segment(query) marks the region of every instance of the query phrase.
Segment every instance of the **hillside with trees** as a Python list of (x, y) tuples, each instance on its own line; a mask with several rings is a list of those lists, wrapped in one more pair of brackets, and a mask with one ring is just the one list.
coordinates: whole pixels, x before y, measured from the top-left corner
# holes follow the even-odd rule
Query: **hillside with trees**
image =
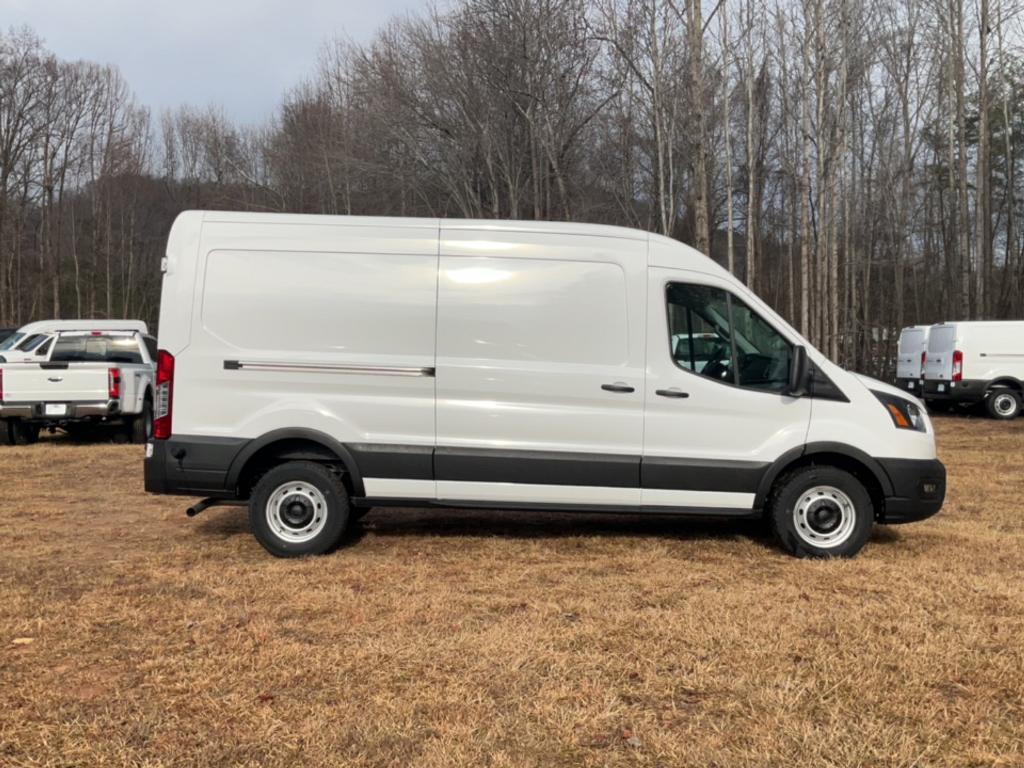
[(1024, 317), (1024, 122), (1024, 60), (1020, 21), (1014, 0), (528, 0), (458, 0), (440, 10), (394, 19), (364, 46), (333, 39), (321, 41), (317, 66), (263, 126), (235, 125), (216, 104), (155, 114), (137, 99), (114, 65), (61, 60), (28, 28), (0, 33), (0, 327), (48, 317), (158, 317), (161, 254), (174, 215), (190, 208), (345, 214), (570, 220), (620, 224), (666, 234), (708, 252), (753, 288), (833, 358), (855, 369), (884, 374), (900, 326), (947, 319)]

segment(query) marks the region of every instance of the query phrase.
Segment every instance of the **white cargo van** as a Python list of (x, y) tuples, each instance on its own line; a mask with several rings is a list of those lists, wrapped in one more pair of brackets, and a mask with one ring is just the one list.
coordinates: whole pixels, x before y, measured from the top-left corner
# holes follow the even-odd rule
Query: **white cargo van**
[(896, 384), (899, 389), (920, 395), (930, 326), (924, 325), (917, 325), (902, 329), (899, 339), (896, 376)]
[(940, 408), (955, 404), (973, 405), (983, 403), (991, 416), (998, 419), (1011, 419), (1019, 416), (1024, 392), (1024, 321), (972, 321), (940, 324), (932, 327), (929, 340), (923, 396), (930, 407)]
[(265, 548), (279, 557), (326, 552), (338, 543), (348, 521), (372, 506), (457, 506), (768, 518), (785, 550), (800, 556), (850, 556), (864, 546), (873, 524), (916, 521), (936, 513), (944, 502), (945, 478), (928, 417), (917, 400), (886, 384), (844, 371), (828, 360), (741, 283), (706, 257), (674, 240), (629, 229), (585, 224), (187, 212), (178, 217), (169, 236), (162, 292), (154, 431), (144, 467), (149, 492), (209, 497), (189, 511), (194, 514), (217, 502), (248, 501), (252, 529)]

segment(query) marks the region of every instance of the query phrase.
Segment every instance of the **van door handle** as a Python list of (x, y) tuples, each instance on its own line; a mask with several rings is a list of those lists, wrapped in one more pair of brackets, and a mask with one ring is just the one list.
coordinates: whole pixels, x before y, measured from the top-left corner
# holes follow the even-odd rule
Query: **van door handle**
[(634, 387), (622, 382), (618, 382), (611, 384), (605, 384), (601, 385), (601, 389), (606, 391), (620, 393), (631, 393), (635, 391)]
[(664, 397), (684, 399), (689, 397), (689, 393), (673, 388), (671, 389), (662, 389), (656, 390), (656, 394)]

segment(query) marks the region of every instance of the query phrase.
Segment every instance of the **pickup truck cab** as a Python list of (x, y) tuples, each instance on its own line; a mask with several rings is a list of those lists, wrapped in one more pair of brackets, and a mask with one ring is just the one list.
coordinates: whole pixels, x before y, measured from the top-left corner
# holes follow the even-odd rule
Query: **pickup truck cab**
[(46, 320), (29, 323), (9, 333), (0, 343), (0, 363), (11, 362), (39, 362), (45, 360), (49, 354), (54, 336), (61, 331), (100, 331), (105, 330), (136, 331), (144, 335), (148, 333), (146, 322), (134, 320), (104, 320)]
[(153, 438), (147, 448), (144, 479), (149, 492), (209, 497), (192, 510), (193, 515), (217, 501), (248, 502), (253, 532), (272, 555), (293, 556), (327, 552), (338, 543), (348, 522), (370, 507), (417, 505), (710, 516), (768, 520), (785, 550), (800, 557), (852, 556), (866, 543), (874, 524), (906, 523), (934, 515), (944, 502), (945, 478), (930, 420), (917, 397), (835, 365), (736, 278), (707, 257), (675, 240), (640, 231), (589, 224), (204, 212), (181, 213), (170, 232), (163, 276)]
[(156, 345), (153, 338), (131, 330), (56, 331), (48, 343), (50, 347), (45, 359), (31, 363), (9, 363), (0, 365), (0, 418), (3, 422), (0, 437), (6, 432), (7, 442), (30, 443), (36, 440), (41, 429), (64, 429), (70, 432), (79, 425), (102, 422), (123, 424), (134, 442), (144, 443), (151, 432)]

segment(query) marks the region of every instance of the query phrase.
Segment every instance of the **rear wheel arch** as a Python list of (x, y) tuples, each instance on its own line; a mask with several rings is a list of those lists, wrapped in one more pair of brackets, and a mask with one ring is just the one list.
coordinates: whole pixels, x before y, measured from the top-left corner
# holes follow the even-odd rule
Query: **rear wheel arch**
[(868, 491), (877, 517), (884, 511), (884, 498), (894, 493), (891, 481), (879, 463), (858, 448), (840, 443), (821, 442), (807, 444), (787, 451), (774, 462), (766, 472), (759, 485), (755, 500), (754, 509), (766, 513), (771, 492), (778, 482), (798, 468), (809, 466), (831, 466), (844, 470), (858, 479)]
[(986, 386), (986, 393), (990, 393), (994, 389), (1005, 388), (1014, 389), (1020, 394), (1024, 394), (1024, 383), (1017, 379), (1012, 377), (1004, 377), (991, 381)]
[(261, 474), (276, 465), (289, 461), (311, 461), (338, 467), (350, 496), (364, 496), (363, 483), (356, 463), (350, 451), (341, 442), (326, 434), (315, 430), (303, 428), (286, 428), (273, 431), (249, 442), (237, 455), (229, 468), (226, 482), (227, 488), (236, 488), (240, 497), (246, 498)]

